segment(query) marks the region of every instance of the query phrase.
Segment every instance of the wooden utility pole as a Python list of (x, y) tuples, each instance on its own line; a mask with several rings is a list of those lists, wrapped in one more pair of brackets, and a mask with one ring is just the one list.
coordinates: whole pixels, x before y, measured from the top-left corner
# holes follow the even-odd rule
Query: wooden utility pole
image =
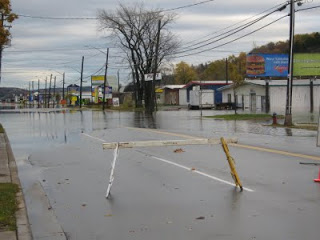
[(34, 81), (32, 81), (32, 105), (34, 109)]
[(226, 66), (225, 70), (226, 74), (225, 72), (226, 78), (226, 84), (228, 84), (228, 60), (226, 57), (225, 62), (225, 66)]
[(105, 109), (105, 96), (106, 92), (107, 78), (108, 61), (109, 52), (109, 48), (107, 48), (106, 60), (105, 71), (104, 77), (103, 92), (103, 112)]
[(84, 60), (84, 56), (82, 56), (81, 72), (80, 85), (80, 94), (79, 105), (81, 109), (82, 106), (82, 89), (83, 75), (83, 70)]
[(118, 88), (118, 93), (120, 93), (120, 81), (119, 68), (117, 72)]
[(44, 108), (48, 107), (47, 106), (47, 78), (46, 76), (45, 83), (45, 87), (44, 102)]
[(40, 108), (40, 79), (38, 79), (38, 108)]
[(79, 107), (82, 108), (82, 91), (83, 75), (83, 70), (84, 60), (84, 56), (82, 56), (81, 70), (80, 85), (80, 90), (79, 103)]
[(269, 89), (270, 89), (269, 86), (269, 81), (268, 79), (264, 80), (266, 81), (266, 86), (265, 90), (266, 90), (265, 96), (266, 94), (265, 99), (265, 104), (266, 102), (265, 111), (267, 113), (269, 113), (270, 109), (270, 98), (269, 94), (270, 96)]
[(65, 97), (65, 73), (63, 73), (63, 94), (62, 98), (64, 101)]
[(310, 82), (310, 113), (313, 113), (314, 109), (314, 101), (313, 86), (313, 80), (311, 77)]
[(50, 76), (49, 91), (48, 98), (48, 102), (47, 105), (48, 103), (47, 107), (50, 108), (51, 93), (51, 87), (52, 77), (52, 73)]
[(54, 90), (53, 97), (54, 95), (53, 102), (53, 108), (55, 106), (56, 98), (56, 75), (54, 78)]
[(29, 96), (28, 101), (29, 105), (28, 103), (30, 109), (31, 103), (30, 105), (31, 97), (31, 88), (30, 84), (31, 84), (29, 80)]
[(150, 112), (153, 112), (154, 110), (155, 105), (156, 107), (156, 112), (157, 110), (156, 96), (155, 91), (155, 84), (157, 71), (158, 63), (159, 46), (160, 40), (160, 36), (161, 24), (161, 20), (158, 21), (158, 26), (157, 39), (155, 53), (154, 67), (153, 76), (152, 89), (151, 93)]
[(289, 46), (290, 54), (289, 52), (288, 71), (287, 87), (286, 108), (284, 125), (287, 126), (292, 126), (292, 95), (293, 75), (293, 59), (294, 37), (294, 33), (295, 13), (295, 0), (291, 0), (290, 7), (290, 31)]

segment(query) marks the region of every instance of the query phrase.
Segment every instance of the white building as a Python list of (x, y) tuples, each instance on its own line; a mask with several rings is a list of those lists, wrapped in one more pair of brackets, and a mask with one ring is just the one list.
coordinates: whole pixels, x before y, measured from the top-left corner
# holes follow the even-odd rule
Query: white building
[[(236, 89), (236, 94), (237, 106), (249, 111), (258, 112), (264, 112), (266, 108), (266, 80), (245, 80), (244, 84)], [(293, 80), (292, 97), (292, 111), (301, 113), (304, 112), (310, 112), (312, 99), (311, 88), (311, 81), (307, 79), (303, 80), (297, 80)], [(287, 80), (269, 80), (269, 86), (270, 112), (276, 112), (280, 115), (285, 113), (287, 90)], [(319, 109), (320, 103), (320, 79), (312, 80), (313, 88), (313, 110)], [(219, 88), (218, 91), (222, 91), (222, 103), (234, 103), (234, 90), (232, 85)]]

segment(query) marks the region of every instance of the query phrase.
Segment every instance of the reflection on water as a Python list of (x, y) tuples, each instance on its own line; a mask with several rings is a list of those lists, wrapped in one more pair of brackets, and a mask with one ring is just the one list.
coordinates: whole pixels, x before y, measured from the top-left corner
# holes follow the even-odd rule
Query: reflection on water
[[(10, 136), (15, 136), (26, 141), (34, 141), (40, 144), (52, 141), (63, 144), (78, 139), (81, 132), (90, 132), (99, 130), (126, 127), (161, 129), (169, 131), (185, 133), (196, 136), (211, 137), (214, 135), (220, 135), (238, 133), (250, 133), (277, 136), (315, 136), (317, 132), (304, 130), (285, 128), (276, 128), (269, 126), (272, 120), (263, 122), (249, 121), (227, 121), (204, 118), (201, 119), (198, 111), (162, 111), (152, 114), (147, 114), (143, 112), (122, 112), (116, 111), (112, 112), (92, 111), (72, 111), (50, 112), (8, 113), (0, 113), (0, 120)], [(203, 112), (204, 116), (222, 114), (224, 113), (212, 110)]]

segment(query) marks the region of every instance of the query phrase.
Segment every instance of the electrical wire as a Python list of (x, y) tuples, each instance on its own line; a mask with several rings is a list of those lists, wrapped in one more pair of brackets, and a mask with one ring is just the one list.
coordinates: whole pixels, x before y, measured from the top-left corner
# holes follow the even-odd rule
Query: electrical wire
[[(20, 17), (36, 19), (40, 19), (55, 20), (97, 20), (100, 18), (94, 17), (59, 17), (41, 16), (35, 16), (23, 14), (17, 14), (19, 18)], [(178, 10), (186, 8), (188, 8), (204, 4), (215, 1), (216, 0), (208, 0), (197, 3), (191, 4), (169, 9), (165, 9), (158, 11), (153, 11), (156, 13), (166, 12), (171, 11)]]
[(316, 5), (318, 6), (308, 7), (310, 8), (305, 8), (297, 10), (295, 11), (298, 12), (308, 10), (315, 9), (320, 7), (320, 5)]
[[(281, 11), (289, 4), (285, 4), (279, 8), (258, 18), (241, 26), (230, 30), (224, 33), (218, 35), (214, 37), (204, 40), (201, 41), (195, 44), (189, 46), (184, 49), (186, 50), (181, 50), (175, 53), (175, 54), (179, 54), (182, 53), (199, 49), (217, 42), (222, 40), (243, 30), (255, 24), (274, 13), (280, 11)], [(215, 39), (218, 38), (217, 40), (211, 41), (209, 41)], [(196, 45), (201, 45), (199, 46)]]
[(276, 22), (277, 22), (284, 18), (289, 16), (290, 15), (285, 15), (281, 17), (261, 27), (246, 34), (234, 39), (227, 42), (211, 48), (199, 51), (195, 53), (192, 53), (179, 56), (175, 56), (175, 58), (179, 58), (188, 56), (197, 55), (197, 54), (205, 52), (210, 51), (219, 47), (224, 46), (231, 43), (243, 38), (252, 34), (273, 24)]
[[(248, 21), (248, 20), (258, 16), (271, 10), (275, 8), (277, 8), (281, 6), (286, 3), (288, 2), (286, 1), (281, 3), (277, 5), (276, 5), (273, 7), (267, 9), (261, 12), (250, 17), (240, 21), (234, 24), (232, 24), (226, 27), (212, 33), (210, 33), (200, 38), (206, 38), (214, 34), (216, 34), (222, 31), (226, 30), (230, 28), (238, 25), (244, 22)], [(186, 44), (192, 43), (198, 40), (197, 39), (183, 43)]]

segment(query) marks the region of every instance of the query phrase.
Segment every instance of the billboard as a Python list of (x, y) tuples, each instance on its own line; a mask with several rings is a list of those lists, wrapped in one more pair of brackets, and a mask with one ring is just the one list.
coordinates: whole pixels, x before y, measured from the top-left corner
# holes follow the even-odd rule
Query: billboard
[[(288, 54), (251, 54), (247, 56), (247, 66), (246, 71), (248, 77), (288, 77)], [(313, 77), (316, 76), (320, 76), (320, 53), (294, 53), (294, 65), (293, 76), (299, 77), (300, 76), (309, 76)]]
[(301, 53), (298, 53), (294, 54), (294, 68), (293, 75), (296, 76), (320, 76), (320, 53), (307, 53), (309, 54)]
[(72, 84), (73, 85), (69, 85), (67, 88), (68, 95), (69, 94), (79, 94), (80, 90), (80, 87), (78, 85)]
[(249, 54), (251, 55), (247, 55), (246, 64), (246, 72), (248, 77), (287, 77), (288, 73), (288, 55), (286, 54)]
[[(104, 75), (99, 75), (95, 76), (91, 76), (91, 82), (93, 87), (96, 86), (100, 86), (104, 84)], [(115, 91), (118, 91), (118, 80), (116, 76), (107, 76), (107, 86), (111, 86)]]
[(91, 76), (91, 82), (92, 86), (96, 86), (104, 84), (104, 76), (102, 75), (98, 75), (100, 76)]

